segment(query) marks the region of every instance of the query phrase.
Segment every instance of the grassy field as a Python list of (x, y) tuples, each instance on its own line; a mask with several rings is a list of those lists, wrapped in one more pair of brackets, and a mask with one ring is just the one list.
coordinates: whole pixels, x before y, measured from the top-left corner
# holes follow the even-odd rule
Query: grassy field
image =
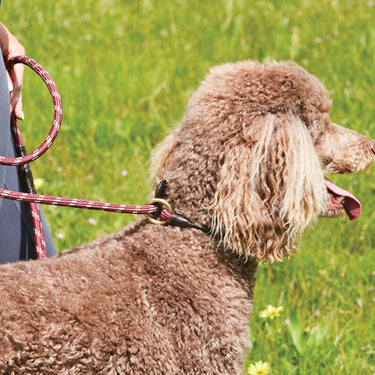
[[(33, 165), (33, 172), (43, 183), (39, 189), (40, 193), (142, 205), (152, 191), (146, 168), (150, 150), (182, 117), (187, 101), (211, 66), (224, 62), (251, 59), (262, 61), (293, 60), (321, 79), (332, 94), (334, 122), (350, 127), (375, 138), (375, 6), (373, 0), (270, 0), (144, 1), (94, 0), (79, 1), (9, 0), (2, 3), (1, 19), (25, 46), (28, 55), (41, 63), (53, 77), (62, 95), (64, 108), (63, 128), (52, 149)], [(251, 325), (253, 347), (244, 366), (260, 361), (269, 363), (272, 374), (375, 374), (375, 368), (375, 195), (375, 170), (359, 176), (335, 176), (333, 180), (356, 194), (363, 204), (363, 214), (355, 224), (343, 219), (321, 220), (303, 237), (299, 255), (281, 264), (260, 266)], [(59, 250), (89, 241), (106, 232), (113, 232), (126, 224), (132, 217), (73, 209), (45, 207), (45, 212)], [(21, 128), (30, 151), (42, 142), (49, 129), (52, 115), (49, 94), (38, 78), (28, 71), (25, 75), (24, 102), (25, 120)], [(269, 305), (284, 308), (274, 319), (258, 316)]]

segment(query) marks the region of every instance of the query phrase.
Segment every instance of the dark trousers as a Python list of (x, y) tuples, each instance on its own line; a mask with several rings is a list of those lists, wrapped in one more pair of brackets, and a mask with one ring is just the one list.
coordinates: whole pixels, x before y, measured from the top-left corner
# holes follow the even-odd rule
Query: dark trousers
[[(0, 263), (14, 262), (20, 260), (36, 259), (36, 254), (33, 233), (31, 214), (28, 203), (13, 201), (0, 198)], [(0, 155), (14, 158), (15, 154), (10, 128), (9, 91), (3, 60), (0, 53)], [(20, 187), (17, 170), (16, 166), (6, 166), (0, 165), (0, 188), (19, 191)], [(48, 256), (56, 254), (56, 249), (52, 237), (45, 219), (42, 213), (42, 223), (46, 241)]]

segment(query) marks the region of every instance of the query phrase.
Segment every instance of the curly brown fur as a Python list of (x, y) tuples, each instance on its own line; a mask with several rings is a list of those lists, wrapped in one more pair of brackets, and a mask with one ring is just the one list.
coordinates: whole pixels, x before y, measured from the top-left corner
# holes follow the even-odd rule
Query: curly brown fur
[(165, 227), (159, 228), (151, 225), (142, 220), (112, 236), (107, 236), (73, 253), (51, 259), (46, 262), (32, 262), (1, 266), (0, 363), (1, 374), (55, 374), (60, 373), (125, 374), (171, 374), (218, 373), (222, 374), (239, 373), (244, 352), (248, 345), (248, 319), (251, 309), (254, 263), (245, 264), (229, 254), (212, 251), (209, 238), (202, 233)]
[(329, 196), (325, 187), (323, 173), (361, 172), (372, 163), (374, 144), (371, 139), (331, 123), (329, 119), (330, 101), (321, 83), (298, 66), (288, 63), (262, 65), (248, 61), (214, 68), (191, 99), (181, 124), (156, 150), (152, 163), (156, 182), (163, 178), (169, 182), (164, 196), (175, 210), (194, 222), (211, 227), (211, 237), (195, 229), (153, 226), (142, 219), (120, 231), (46, 261), (32, 261), (0, 266), (0, 372), (6, 374), (55, 374), (59, 373), (114, 374), (240, 374), (246, 350), (250, 347), (248, 321), (252, 308), (253, 290), (258, 259), (277, 261), (293, 253), (299, 236), (318, 215), (331, 216), (338, 213), (328, 207)]
[(264, 260), (279, 261), (295, 252), (297, 241), (302, 233), (317, 216), (331, 216), (326, 207), (329, 200), (324, 182), (323, 173), (356, 173), (367, 169), (374, 157), (374, 144), (372, 140), (356, 132), (331, 123), (329, 117), (331, 103), (322, 84), (302, 68), (292, 63), (263, 64), (245, 61), (235, 64), (227, 64), (213, 68), (208, 76), (191, 99), (180, 127), (161, 144), (154, 154), (152, 167), (156, 182), (163, 178), (168, 181), (170, 188), (165, 196), (175, 208), (194, 220), (211, 228), (215, 235), (221, 237), (225, 247), (244, 255)]

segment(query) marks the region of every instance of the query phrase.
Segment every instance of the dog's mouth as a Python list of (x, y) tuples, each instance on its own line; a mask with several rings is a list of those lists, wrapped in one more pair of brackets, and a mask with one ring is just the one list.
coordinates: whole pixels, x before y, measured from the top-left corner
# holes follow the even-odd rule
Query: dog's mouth
[(356, 220), (360, 216), (361, 210), (361, 205), (358, 199), (353, 195), (347, 191), (340, 188), (330, 181), (329, 179), (325, 178), (325, 183), (330, 199), (328, 204), (328, 208), (335, 211), (335, 212), (339, 212), (344, 210), (348, 216), (350, 220)]

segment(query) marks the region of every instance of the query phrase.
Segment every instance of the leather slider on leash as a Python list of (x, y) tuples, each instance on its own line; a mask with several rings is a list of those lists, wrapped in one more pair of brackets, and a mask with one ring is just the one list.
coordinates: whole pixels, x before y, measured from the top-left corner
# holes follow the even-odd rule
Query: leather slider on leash
[[(32, 172), (29, 164), (27, 162), (26, 164), (20, 165), (18, 166), (18, 170), (19, 178), (21, 185), (21, 190), (24, 192), (33, 194), (37, 194), (34, 184)], [(20, 146), (16, 145), (15, 147), (17, 156), (20, 157), (25, 156), (27, 153), (25, 147), (26, 146)]]

